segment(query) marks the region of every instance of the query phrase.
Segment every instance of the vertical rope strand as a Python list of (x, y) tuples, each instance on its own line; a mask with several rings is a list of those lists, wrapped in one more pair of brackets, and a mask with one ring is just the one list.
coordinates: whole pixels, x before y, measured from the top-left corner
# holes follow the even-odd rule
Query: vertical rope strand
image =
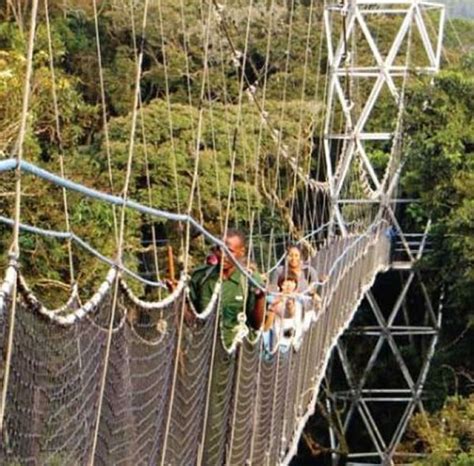
[[(103, 70), (102, 59), (101, 45), (99, 29), (98, 17), (97, 0), (92, 0), (94, 21), (95, 39), (96, 43), (98, 66), (100, 91), (101, 105), (106, 154), (107, 160), (107, 167), (109, 182), (112, 193), (114, 193), (114, 183), (112, 169), (109, 130), (108, 123), (104, 76)], [(117, 247), (118, 243), (118, 220), (115, 206), (112, 206), (112, 210), (114, 226), (114, 234)]]
[[(57, 92), (53, 50), (49, 14), (49, 7), (48, 0), (44, 0), (46, 31), (47, 31), (48, 45), (49, 60), (52, 83), (52, 97), (53, 101), (55, 125), (58, 142), (59, 155), (60, 173), (62, 178), (65, 178), (64, 159), (64, 149), (62, 141), (62, 137), (60, 123), (59, 110)], [(68, 255), (69, 262), (70, 284), (72, 285), (75, 280), (75, 276), (72, 249), (72, 239), (70, 236), (67, 241)], [(62, 189), (63, 203), (65, 219), (66, 231), (71, 234), (68, 200), (67, 190), (63, 187)]]
[[(136, 68), (134, 96), (130, 137), (128, 156), (126, 173), (123, 190), (123, 199), (127, 201), (128, 195), (128, 191), (131, 177), (137, 119), (138, 117), (141, 74), (141, 70), (143, 58), (143, 48), (147, 22), (148, 0), (145, 0), (142, 24), (142, 37), (137, 59)], [(104, 366), (101, 379), (97, 412), (92, 448), (89, 462), (90, 466), (94, 464), (95, 453), (97, 445), (103, 401), (105, 390), (113, 332), (116, 311), (118, 299), (119, 283), (119, 278), (117, 277), (114, 283), (113, 301), (112, 302), (104, 360)], [(118, 242), (117, 249), (117, 266), (120, 268), (123, 262), (123, 247), (125, 227), (126, 208), (124, 205), (121, 210)], [(131, 21), (134, 22), (133, 5), (131, 5)]]
[[(211, 6), (209, 6), (208, 11), (205, 30), (204, 51), (203, 61), (204, 69), (201, 85), (199, 107), (200, 105), (195, 146), (195, 161), (191, 188), (188, 203), (187, 214), (191, 214), (193, 206), (194, 195), (196, 188), (199, 173), (200, 147), (202, 132), (202, 125), (206, 84), (208, 77), (208, 62), (209, 44), (210, 36)], [(164, 434), (164, 439), (160, 464), (164, 466), (166, 459), (166, 452), (169, 433), (171, 425), (171, 416), (174, 403), (175, 389), (178, 374), (179, 358), (179, 354), (181, 346), (184, 322), (184, 314), (186, 303), (183, 298), (180, 312), (179, 323), (176, 347), (174, 363), (172, 383), (170, 391), (170, 400), (167, 415)], [(184, 260), (184, 272), (187, 273), (189, 268), (191, 229), (189, 221), (186, 226)], [(218, 328), (218, 318), (216, 318), (216, 332)], [(161, 0), (159, 0), (159, 8), (161, 8)], [(216, 337), (214, 335), (214, 343)]]
[[(26, 65), (26, 70), (23, 94), (22, 109), (17, 147), (17, 153), (16, 157), (17, 165), (15, 172), (16, 179), (15, 194), (15, 201), (13, 239), (10, 250), (10, 254), (14, 261), (18, 261), (20, 252), (19, 241), (20, 220), (21, 212), (21, 174), (20, 163), (23, 157), (24, 144), (27, 128), (29, 103), (31, 90), (31, 83), (33, 71), (33, 58), (38, 4), (38, 0), (32, 0), (31, 18), (28, 43)], [(15, 279), (12, 296), (12, 301), (9, 318), (9, 325), (6, 354), (5, 359), (5, 370), (3, 380), (0, 409), (0, 434), (3, 430), (5, 411), (13, 346), (13, 342), (17, 301), (17, 283)]]
[[(149, 162), (147, 141), (145, 124), (142, 99), (140, 95), (139, 101), (140, 115), (141, 133), (143, 145), (144, 153), (145, 175), (146, 181), (148, 202), (149, 206), (153, 205), (152, 191), (151, 186), (151, 179), (149, 167)], [(156, 233), (154, 223), (153, 221), (151, 224), (151, 229), (152, 247), (156, 281), (160, 281), (161, 277), (158, 256)], [(161, 300), (161, 286), (158, 290), (159, 297)]]

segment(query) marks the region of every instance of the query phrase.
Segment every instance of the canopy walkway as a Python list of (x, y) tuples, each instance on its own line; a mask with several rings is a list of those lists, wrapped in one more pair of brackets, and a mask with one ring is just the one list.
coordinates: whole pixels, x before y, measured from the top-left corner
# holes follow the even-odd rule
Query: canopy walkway
[[(347, 0), (340, 2), (256, 2), (235, 6), (203, 1), (188, 10), (174, 2), (110, 2), (123, 21), (130, 19), (132, 75), (128, 84), (130, 107), (125, 118), (114, 122), (126, 136), (114, 134), (105, 85), (101, 44), (103, 32), (96, 0), (92, 0), (91, 41), (97, 48), (98, 99), (102, 118), (97, 151), (89, 146), (89, 160), (73, 148), (66, 158), (60, 107), (66, 99), (55, 73), (54, 46), (47, 0), (40, 14), (37, 0), (27, 7), (31, 17), (25, 47), (22, 104), (14, 119), (14, 133), (1, 149), (8, 156), (0, 160), (0, 182), (7, 192), (0, 209), (1, 234), (7, 236), (0, 290), (1, 399), (0, 404), (0, 463), (7, 465), (133, 465), (243, 465), (289, 464), (306, 422), (315, 409), (318, 392), (331, 351), (378, 274), (390, 266), (391, 243), (390, 228), (395, 228), (411, 264), (415, 260), (395, 215), (396, 191), (403, 164), (401, 134), (405, 90), (410, 72), (433, 74), (438, 69), (444, 10), (418, 0)], [(312, 264), (323, 279), (316, 284), (322, 300), (320, 307), (307, 312), (302, 336), (286, 352), (280, 347), (272, 354), (265, 348), (261, 329), (250, 329), (242, 318), (231, 346), (224, 345), (220, 330), (221, 276), (207, 308), (196, 314), (188, 297), (194, 235), (220, 248), (251, 282), (250, 264), (255, 261), (266, 275), (285, 259), (281, 252), (290, 240), (306, 244)], [(43, 157), (27, 150), (34, 139), (35, 67), (46, 61), (51, 90), (51, 130), (55, 148)], [(55, 249), (62, 289), (69, 294), (53, 309), (37, 290), (28, 267), (40, 272), (50, 241), (64, 242), (67, 247)], [(172, 290), (167, 291), (156, 231), (166, 223), (166, 238), (179, 244), (181, 275)], [(144, 56), (149, 48), (164, 85), (154, 100), (143, 103)], [(222, 239), (232, 224), (249, 231), (248, 262), (236, 260)], [(143, 245), (137, 237), (148, 227), (154, 269), (147, 276), (138, 266), (137, 253), (127, 243)], [(21, 241), (22, 234), (42, 237), (43, 257), (39, 260)], [(275, 72), (271, 66), (271, 43), (277, 39), (286, 46)], [(378, 40), (383, 14), (393, 22), (394, 39)], [(184, 92), (171, 93), (170, 75), (174, 71), (186, 85)], [(440, 23), (434, 43), (423, 22), (431, 17)], [(179, 31), (167, 26), (164, 13), (179, 15)], [(170, 48), (181, 46), (180, 66), (169, 61)], [(251, 43), (252, 24), (268, 36)], [(35, 50), (38, 20), (43, 19), (42, 43)], [(272, 72), (280, 73), (281, 89), (271, 88)], [(109, 256), (93, 236), (107, 236)], [(291, 81), (291, 67), (301, 67), (302, 77)], [(324, 122), (314, 99), (326, 102)], [(276, 293), (265, 284), (253, 282), (263, 293)], [(321, 63), (327, 63), (324, 86), (320, 81)], [(168, 132), (156, 128), (158, 120), (167, 120)], [(89, 209), (87, 202), (101, 204), (104, 210)], [(49, 210), (61, 212), (61, 223), (51, 216)], [(264, 63), (256, 70), (255, 50)], [(28, 189), (38, 190), (30, 203)], [(87, 276), (92, 262), (101, 264)], [(81, 169), (68, 171), (68, 163)], [(327, 40), (323, 57), (323, 32)], [(373, 154), (380, 164), (374, 169)]]
[[(1, 450), (2, 464), (204, 464), (286, 464), (295, 453), (298, 440), (307, 419), (314, 411), (320, 381), (333, 346), (349, 324), (365, 291), (371, 287), (377, 273), (389, 266), (389, 244), (385, 222), (379, 222), (363, 235), (337, 237), (325, 243), (314, 259), (314, 267), (330, 276), (322, 288), (322, 306), (305, 332), (301, 342), (288, 353), (278, 352), (271, 358), (263, 350), (261, 337), (244, 337), (229, 351), (224, 349), (217, 331), (216, 299), (196, 323), (189, 325), (180, 318), (186, 286), (179, 286), (174, 294), (163, 301), (145, 302), (134, 295), (120, 274), (112, 269), (94, 297), (80, 306), (74, 293), (63, 309), (47, 310), (30, 290), (12, 262), (1, 287), (0, 313), (4, 320), (12, 303), (12, 290), (18, 286), (17, 306), (10, 379), (4, 416), (5, 435)], [(110, 315), (115, 285), (119, 288), (118, 301), (123, 317), (114, 323), (110, 352), (106, 355), (107, 329), (105, 325)], [(8, 330), (3, 320), (1, 346), (6, 347)], [(108, 370), (104, 385), (99, 381), (107, 360)], [(65, 315), (74, 315), (76, 319), (61, 319)], [(210, 406), (210, 399), (221, 401)], [(136, 320), (130, 315), (143, 317)]]

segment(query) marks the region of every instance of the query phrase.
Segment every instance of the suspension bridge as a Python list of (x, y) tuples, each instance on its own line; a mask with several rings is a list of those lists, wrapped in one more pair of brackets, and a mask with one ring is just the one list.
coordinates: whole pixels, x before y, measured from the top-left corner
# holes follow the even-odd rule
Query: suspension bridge
[[(251, 79), (245, 69), (256, 68), (249, 55), (254, 18), (267, 22), (267, 47), (262, 74), (268, 73), (271, 44), (280, 34), (276, 18), (283, 7), (273, 0), (269, 6), (250, 1), (241, 11), (244, 37), (237, 37), (229, 20), (233, 6), (202, 2), (199, 21), (202, 61), (198, 111), (190, 118), (193, 137), (188, 157), (192, 160), (187, 203), (176, 201), (176, 211), (153, 203), (153, 174), (147, 159), (153, 130), (145, 126), (146, 107), (142, 101), (143, 60), (149, 23), (157, 20), (162, 41), (165, 94), (171, 152), (181, 150), (176, 135), (179, 130), (169, 86), (164, 10), (160, 1), (130, 6), (132, 26), (138, 28), (134, 55), (135, 67), (128, 139), (121, 157), (121, 180), (113, 180), (114, 146), (110, 142), (105, 83), (102, 69), (100, 15), (92, 1), (106, 158), (110, 185), (107, 190), (77, 180), (67, 169), (67, 155), (59, 142), (56, 168), (29, 160), (26, 140), (35, 71), (35, 44), (40, 22), (44, 22), (50, 58), (51, 90), (55, 128), (60, 142), (61, 126), (48, 4), (32, 0), (22, 102), (14, 148), (0, 163), (0, 174), (12, 184), (14, 202), (3, 207), (0, 219), (11, 241), (4, 254), (0, 301), (0, 344), (2, 348), (0, 424), (2, 464), (236, 464), (288, 464), (295, 454), (304, 426), (314, 412), (320, 386), (330, 355), (379, 273), (391, 268), (391, 227), (396, 230), (407, 259), (397, 267), (411, 267), (417, 259), (395, 216), (399, 178), (403, 166), (402, 131), (405, 89), (411, 74), (432, 76), (439, 68), (445, 9), (433, 3), (416, 0), (349, 0), (325, 3), (320, 17), (313, 1), (307, 10), (303, 72), (293, 137), (286, 136), (283, 119), (289, 83), (282, 82), (280, 119), (270, 112), (266, 94), (268, 79)], [(263, 243), (261, 209), (252, 204), (269, 204), (266, 214), (286, 226), (285, 237), (304, 244), (311, 253), (310, 262), (323, 278), (319, 284), (322, 302), (289, 352), (277, 351), (269, 356), (264, 349), (261, 331), (251, 332), (244, 323), (230, 347), (222, 342), (219, 323), (220, 282), (207, 308), (187, 321), (189, 275), (192, 271), (193, 235), (230, 253), (222, 240), (237, 204), (237, 168), (240, 163), (249, 177), (246, 184), (261, 186), (262, 193), (243, 192), (246, 216), (241, 223), (250, 232), (247, 263), (233, 262), (251, 281), (250, 264), (255, 263), (267, 277), (285, 258), (272, 229), (269, 240)], [(210, 169), (203, 152), (208, 140), (215, 155), (219, 137), (213, 118), (218, 106), (208, 95), (213, 75), (210, 56), (216, 50), (237, 69), (236, 78), (223, 74), (224, 90), (237, 81), (238, 91), (233, 102), (220, 103), (226, 118), (226, 180), (215, 163), (219, 221), (208, 227), (200, 175)], [(66, 298), (58, 307), (50, 307), (30, 283), (23, 265), (32, 259), (21, 247), (24, 234), (66, 244), (65, 260), (70, 281)], [(163, 253), (152, 229), (153, 274), (143, 274), (127, 252), (127, 217), (174, 226), (181, 253), (181, 274), (173, 290), (167, 291), (163, 274)], [(75, 232), (73, 213), (78, 198), (105, 205), (111, 212), (110, 238), (114, 245), (114, 256), (108, 256), (94, 240)], [(64, 225), (29, 224), (31, 204), (25, 201), (24, 191), (33, 180), (55, 196), (63, 210)], [(317, 83), (316, 97), (323, 91), (326, 106), (321, 135), (307, 137), (305, 119), (314, 90), (308, 90), (310, 74), (320, 62), (324, 41), (327, 61), (325, 83)], [(84, 255), (103, 265), (88, 294), (81, 291), (79, 266)], [(292, 25), (298, 13), (294, 1), (285, 11), (287, 51), (283, 66), (288, 76), (294, 44)], [(131, 193), (134, 170), (144, 171), (144, 191)], [(252, 155), (274, 153), (272, 163), (252, 165)], [(244, 142), (245, 125), (251, 117), (254, 124), (251, 142)], [(325, 34), (318, 53), (311, 49), (312, 37)], [(371, 154), (378, 151), (386, 155), (384, 164), (376, 166)], [(381, 41), (381, 25), (389, 24), (393, 35)], [(188, 47), (185, 9), (181, 8), (184, 43)], [(179, 191), (176, 162), (170, 187)], [(255, 283), (264, 293), (272, 293), (265, 284)], [(321, 111), (313, 109), (313, 123)]]

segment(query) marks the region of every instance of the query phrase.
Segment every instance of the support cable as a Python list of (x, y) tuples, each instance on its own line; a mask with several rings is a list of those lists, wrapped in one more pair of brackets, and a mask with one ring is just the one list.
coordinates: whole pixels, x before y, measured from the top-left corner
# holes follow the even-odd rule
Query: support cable
[[(17, 268), (20, 252), (19, 239), (21, 208), (21, 170), (20, 165), (23, 159), (24, 145), (28, 121), (28, 113), (31, 89), (31, 85), (33, 70), (33, 60), (38, 4), (38, 0), (32, 0), (31, 15), (26, 62), (26, 71), (24, 84), (19, 134), (16, 148), (17, 152), (15, 162), (15, 174), (16, 178), (13, 238), (9, 253), (13, 263), (13, 267)], [(3, 430), (5, 413), (13, 347), (13, 342), (15, 327), (15, 322), (17, 303), (17, 281), (15, 272), (15, 280), (12, 292), (12, 300), (9, 317), (8, 335), (5, 359), (5, 366), (3, 378), (0, 409), (0, 434)]]
[[(111, 192), (114, 193), (114, 182), (113, 177), (110, 144), (109, 128), (107, 114), (107, 107), (103, 69), (102, 60), (101, 43), (100, 38), (98, 18), (97, 0), (92, 0), (94, 21), (95, 38), (97, 53), (99, 80), (103, 129), (104, 133), (105, 146), (107, 163), (107, 171)], [(114, 226), (114, 232), (116, 247), (118, 246), (118, 223), (117, 214), (115, 206), (112, 206), (112, 211)]]
[[(145, 0), (142, 24), (142, 38), (136, 64), (136, 69), (131, 132), (126, 172), (123, 190), (123, 201), (127, 200), (132, 171), (132, 165), (133, 159), (136, 128), (139, 106), (139, 98), (144, 41), (147, 21), (148, 1), (150, 0)], [(100, 422), (106, 382), (108, 370), (115, 317), (118, 301), (119, 285), (119, 281), (116, 277), (114, 284), (114, 289), (105, 351), (104, 360), (104, 365), (100, 384), (97, 413), (95, 421), (95, 425), (92, 445), (89, 462), (90, 466), (93, 466), (94, 462), (99, 432)], [(117, 250), (117, 263), (120, 267), (123, 262), (123, 247), (125, 231), (125, 221), (126, 209), (122, 206), (120, 218), (119, 231)], [(131, 4), (131, 21), (134, 22), (133, 6)]]
[[(197, 187), (199, 174), (200, 148), (201, 143), (206, 81), (209, 77), (208, 72), (208, 66), (209, 62), (208, 57), (209, 50), (210, 30), (211, 6), (209, 6), (205, 30), (203, 63), (204, 69), (201, 84), (199, 104), (199, 113), (195, 145), (195, 161), (191, 188), (188, 203), (188, 216), (190, 217), (192, 209), (195, 192)], [(180, 311), (178, 331), (171, 387), (170, 392), (170, 400), (167, 413), (160, 465), (164, 466), (166, 461), (166, 452), (169, 433), (171, 426), (171, 416), (174, 404), (175, 390), (178, 375), (179, 355), (181, 349), (186, 301), (183, 300)], [(191, 224), (187, 223), (185, 242), (184, 273), (187, 273), (189, 265), (190, 249), (190, 242), (191, 238), (190, 229)], [(161, 9), (161, 2), (158, 7)], [(216, 317), (216, 321), (220, 320)], [(220, 300), (220, 293), (218, 299)]]
[[(48, 48), (50, 68), (52, 83), (52, 94), (56, 132), (59, 154), (60, 173), (62, 178), (65, 178), (64, 161), (64, 150), (60, 125), (58, 99), (57, 95), (56, 80), (54, 64), (54, 53), (53, 49), (50, 24), (48, 0), (44, 0), (46, 30), (48, 39)], [(66, 230), (67, 232), (71, 232), (69, 212), (67, 190), (63, 186), (62, 191)], [(70, 281), (70, 285), (73, 286), (75, 279), (71, 238), (67, 242), (69, 265)]]

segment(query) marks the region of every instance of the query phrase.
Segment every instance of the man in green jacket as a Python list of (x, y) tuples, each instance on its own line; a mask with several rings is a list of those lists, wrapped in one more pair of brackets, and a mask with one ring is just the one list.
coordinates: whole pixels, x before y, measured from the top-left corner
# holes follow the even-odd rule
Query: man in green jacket
[[(191, 276), (190, 285), (190, 298), (197, 312), (202, 313), (207, 307), (212, 297), (215, 286), (222, 277), (218, 308), (223, 346), (216, 344), (209, 398), (209, 405), (205, 430), (205, 437), (200, 464), (212, 466), (224, 464), (225, 449), (228, 436), (228, 422), (231, 411), (231, 405), (232, 387), (235, 381), (236, 355), (227, 353), (241, 334), (246, 333), (248, 329), (247, 325), (258, 330), (263, 323), (264, 315), (265, 295), (236, 266), (229, 257), (220, 250), (213, 252), (217, 255), (216, 265), (204, 265), (195, 269)], [(238, 230), (228, 230), (224, 240), (225, 244), (236, 261), (243, 264), (246, 257), (245, 236)], [(250, 272), (257, 283), (261, 282), (259, 275), (254, 272)]]
[[(221, 320), (221, 329), (224, 345), (229, 348), (242, 327), (247, 323), (255, 329), (259, 329), (263, 323), (265, 299), (264, 295), (236, 266), (228, 256), (219, 250), (216, 254), (218, 260), (216, 265), (204, 265), (194, 270), (191, 276), (190, 285), (190, 298), (197, 312), (201, 313), (205, 310), (211, 299), (216, 284), (222, 274), (221, 294), (219, 304), (219, 316)], [(224, 240), (229, 251), (239, 263), (244, 263), (246, 256), (246, 243), (244, 234), (237, 230), (228, 230)], [(254, 272), (250, 272), (257, 283), (261, 283), (260, 276)]]

